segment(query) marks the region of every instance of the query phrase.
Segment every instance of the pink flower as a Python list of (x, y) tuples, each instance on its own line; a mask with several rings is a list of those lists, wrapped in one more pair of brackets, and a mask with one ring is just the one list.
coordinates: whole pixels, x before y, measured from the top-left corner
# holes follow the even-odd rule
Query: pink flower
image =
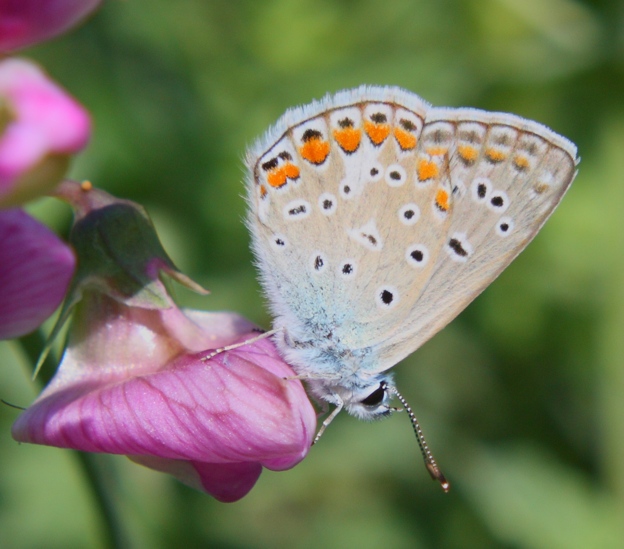
[(90, 121), (86, 111), (43, 73), (36, 65), (24, 60), (8, 59), (0, 63), (0, 206), (7, 207), (17, 205), (53, 189), (65, 173), (71, 155), (81, 150), (87, 143), (90, 132)]
[(0, 52), (10, 52), (49, 39), (62, 33), (82, 20), (99, 6), (102, 0), (0, 0)]
[(0, 211), (0, 339), (7, 339), (23, 335), (33, 330), (55, 311), (63, 299), (75, 267), (75, 259), (72, 250), (47, 228), (19, 209)]
[[(78, 208), (78, 218), (71, 237), (81, 262), (67, 301), (75, 305), (67, 349), (55, 377), (30, 408), (19, 417), (12, 430), (15, 440), (87, 451), (128, 455), (133, 461), (170, 474), (224, 502), (240, 499), (252, 488), (264, 467), (276, 470), (289, 469), (304, 458), (311, 445), (317, 418), (300, 381), (279, 355), (270, 339), (261, 339), (208, 358), (211, 350), (258, 337), (251, 323), (236, 314), (181, 311), (172, 303), (159, 277), (162, 271), (190, 284), (167, 259), (143, 210), (127, 201), (119, 201), (102, 192), (65, 185), (60, 192)], [(68, 314), (65, 306), (60, 316)]]
[[(90, 122), (86, 111), (42, 73), (38, 67), (26, 61), (11, 59), (0, 63), (0, 208), (12, 207), (53, 189), (65, 173), (71, 155), (84, 147), (88, 139)], [(0, 209), (0, 339), (16, 337), (32, 331), (57, 309), (63, 298), (76, 265), (72, 250), (47, 229), (22, 211), (15, 209)], [(6, 7), (6, 3), (1, 3), (0, 8)], [(2, 21), (0, 16), (0, 34)]]
[(79, 343), (71, 343), (54, 379), (37, 400), (14, 424), (13, 433), (15, 440), (94, 452), (124, 454), (139, 463), (173, 475), (189, 485), (209, 493), (221, 501), (234, 501), (244, 496), (254, 485), (264, 467), (275, 470), (289, 469), (304, 458), (310, 446), (316, 423), (315, 414), (299, 381), (283, 379), (294, 374), (280, 358), (270, 340), (261, 340), (218, 355), (207, 361), (202, 360), (208, 351), (181, 353), (173, 332), (196, 341), (183, 343), (207, 349), (236, 341), (244, 341), (257, 335), (243, 318), (229, 313), (189, 313), (188, 317), (175, 308), (162, 311), (133, 311), (122, 305), (108, 304), (110, 316), (103, 315), (98, 332)]

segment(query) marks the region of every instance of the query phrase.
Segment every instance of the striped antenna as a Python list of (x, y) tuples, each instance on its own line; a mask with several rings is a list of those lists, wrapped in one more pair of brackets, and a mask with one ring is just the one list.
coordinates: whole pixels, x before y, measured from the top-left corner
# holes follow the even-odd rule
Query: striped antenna
[(381, 382), (382, 388), (389, 391), (397, 397), (407, 412), (411, 422), (427, 469), (433, 480), (437, 480), (440, 484), (445, 493), (451, 488), (449, 483), (439, 468), (427, 444), (418, 421), (410, 406), (401, 394), (394, 387), (390, 386), (385, 382)]

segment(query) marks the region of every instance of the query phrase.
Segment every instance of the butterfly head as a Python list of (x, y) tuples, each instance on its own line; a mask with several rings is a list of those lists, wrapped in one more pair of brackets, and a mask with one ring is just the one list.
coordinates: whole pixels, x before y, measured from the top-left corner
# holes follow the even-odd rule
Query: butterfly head
[[(410, 420), (427, 469), (433, 480), (439, 482), (444, 491), (448, 492), (450, 485), (439, 468), (426, 442), (419, 423), (410, 406), (405, 399), (398, 391), (393, 383), (391, 374), (383, 373), (374, 377), (367, 383), (344, 383), (329, 385), (327, 380), (315, 379), (307, 381), (312, 393), (318, 398), (337, 405), (335, 411), (325, 420), (314, 441), (316, 443), (325, 429), (339, 411), (343, 408), (350, 414), (360, 419), (370, 421), (387, 416), (393, 412), (405, 410)], [(389, 403), (392, 398), (397, 398), (404, 408), (392, 407)], [(358, 377), (358, 381), (362, 381), (362, 377)], [(355, 382), (354, 377), (350, 381)]]
[(351, 415), (362, 420), (371, 421), (385, 417), (398, 410), (390, 405), (394, 388), (391, 374), (380, 374), (365, 382), (359, 379), (360, 383), (339, 383), (333, 383), (326, 380), (309, 380), (308, 384), (312, 393), (318, 398), (345, 409)]
[(398, 408), (390, 406), (390, 401), (393, 395), (390, 385), (391, 381), (387, 376), (383, 376), (383, 379), (375, 381), (375, 384), (353, 393), (351, 399), (344, 401), (344, 406), (348, 413), (362, 420), (371, 421), (385, 417), (396, 411)]

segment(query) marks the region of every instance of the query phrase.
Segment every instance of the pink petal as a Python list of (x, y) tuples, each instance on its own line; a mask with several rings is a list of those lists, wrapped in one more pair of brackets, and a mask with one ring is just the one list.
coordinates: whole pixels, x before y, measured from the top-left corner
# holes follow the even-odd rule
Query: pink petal
[(62, 33), (82, 20), (100, 4), (102, 0), (0, 0), (0, 52), (7, 52), (19, 49), (53, 37)]
[(240, 315), (224, 312), (182, 311), (174, 306), (163, 310), (145, 309), (127, 306), (98, 292), (86, 292), (83, 301), (74, 311), (72, 324), (69, 334), (69, 344), (57, 373), (38, 399), (65, 391), (78, 389), (83, 393), (133, 379), (158, 372), (166, 368), (180, 355), (197, 353), (203, 350), (226, 346), (245, 336), (254, 328), (253, 324)]
[(252, 489), (260, 475), (262, 470), (260, 464), (252, 463), (211, 464), (191, 462), (200, 477), (203, 489), (218, 500), (224, 502), (231, 502), (239, 500), (243, 497)]
[[(90, 133), (90, 119), (85, 109), (54, 83), (35, 65), (24, 60), (8, 59), (0, 63), (0, 98), (8, 105), (11, 119), (0, 136), (0, 197), (14, 191), (13, 187), (18, 184), (18, 180), (37, 168), (47, 158), (68, 156), (81, 150), (87, 143)], [(63, 173), (57, 177), (35, 182), (36, 191), (29, 191), (30, 195), (41, 194), (40, 185), (45, 191), (55, 186)]]
[[(271, 341), (265, 339), (217, 355), (208, 361), (200, 360), (209, 353), (183, 355), (153, 372), (134, 376), (130, 367), (109, 370), (109, 378), (72, 377), (63, 371), (67, 356), (57, 375), (61, 381), (50, 385), (35, 403), (20, 416), (12, 428), (15, 440), (95, 452), (126, 454), (143, 464), (175, 475), (185, 482), (210, 493), (222, 501), (234, 501), (249, 491), (257, 479), (261, 466), (276, 470), (290, 469), (304, 458), (310, 447), (316, 425), (316, 415), (299, 380), (286, 378), (294, 375), (291, 369), (283, 362)], [(252, 332), (244, 335), (242, 341), (258, 334)]]
[(0, 340), (16, 337), (32, 331), (54, 312), (64, 297), (75, 266), (75, 258), (71, 249), (46, 227), (18, 209), (0, 211)]
[(257, 481), (262, 471), (262, 466), (258, 463), (240, 463), (222, 464), (175, 460), (146, 456), (128, 456), (135, 462), (158, 471), (172, 475), (182, 482), (198, 490), (207, 492), (221, 502), (231, 502), (239, 500), (251, 490)]
[(160, 371), (94, 387), (87, 379), (51, 393), (47, 392), (19, 418), (14, 427), (14, 435), (17, 440), (97, 452), (134, 455), (154, 455), (167, 458), (227, 463), (258, 460), (272, 469), (290, 468), (305, 456), (317, 421), (314, 412), (299, 381), (282, 379), (294, 374), (280, 359), (271, 343), (265, 340), (224, 353), (207, 362), (201, 361), (198, 355), (184, 355)]

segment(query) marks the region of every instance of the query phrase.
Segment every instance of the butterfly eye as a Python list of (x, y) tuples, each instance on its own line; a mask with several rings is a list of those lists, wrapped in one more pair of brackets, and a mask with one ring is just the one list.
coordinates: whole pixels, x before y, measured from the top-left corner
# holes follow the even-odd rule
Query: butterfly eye
[(380, 386), (367, 397), (361, 401), (361, 404), (368, 406), (377, 406), (382, 403), (384, 399), (386, 394), (384, 385), (380, 384)]

